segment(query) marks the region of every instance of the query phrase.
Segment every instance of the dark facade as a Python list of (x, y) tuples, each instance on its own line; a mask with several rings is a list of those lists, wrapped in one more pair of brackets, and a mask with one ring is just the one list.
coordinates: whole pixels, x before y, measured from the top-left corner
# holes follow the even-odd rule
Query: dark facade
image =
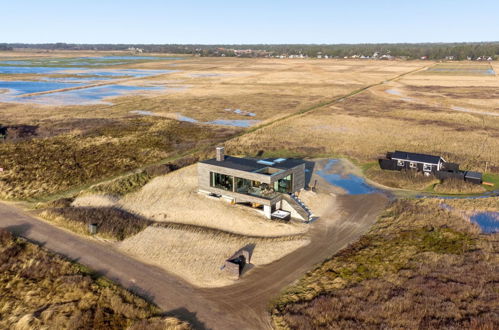
[(433, 175), (439, 179), (444, 180), (452, 178), (481, 185), (483, 181), (481, 173), (477, 172), (459, 170), (459, 164), (446, 162), (442, 157), (438, 156), (400, 151), (396, 151), (394, 152), (388, 152), (385, 158), (378, 160), (381, 169), (388, 170), (395, 170), (399, 171), (404, 170), (413, 170), (425, 173), (425, 175)]
[(442, 169), (443, 165), (445, 161), (442, 157), (423, 154), (413, 153), (400, 151), (396, 151), (387, 153), (386, 159), (380, 159), (379, 162), (381, 169), (394, 170), (410, 169), (428, 173), (434, 173)]

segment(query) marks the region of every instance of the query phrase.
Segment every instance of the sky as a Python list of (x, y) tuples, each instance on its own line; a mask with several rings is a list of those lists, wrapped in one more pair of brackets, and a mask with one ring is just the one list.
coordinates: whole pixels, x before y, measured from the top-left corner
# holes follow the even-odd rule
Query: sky
[(359, 1), (277, 0), (222, 1), (180, 0), (174, 1), (158, 0), (0, 0), (0, 42), (46, 43), (61, 42), (74, 43), (179, 44), (250, 44), (261, 43), (268, 44), (291, 43), (320, 44), (361, 43), (499, 41), (499, 0), (486, 1), (438, 0), (409, 0), (389, 1), (383, 0)]

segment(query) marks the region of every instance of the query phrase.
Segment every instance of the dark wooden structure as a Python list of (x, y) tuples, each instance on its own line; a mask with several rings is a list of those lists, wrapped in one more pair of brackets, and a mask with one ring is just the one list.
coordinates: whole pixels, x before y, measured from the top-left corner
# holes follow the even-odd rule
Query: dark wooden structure
[(477, 184), (482, 184), (483, 180), (482, 173), (469, 171), (464, 171), (459, 169), (459, 164), (447, 162), (443, 157), (431, 155), (399, 151), (387, 152), (386, 157), (378, 160), (381, 169), (388, 170), (395, 170), (399, 171), (404, 170), (412, 170), (422, 172), (426, 175), (433, 175), (439, 179), (443, 180), (450, 179), (456, 179)]
[(231, 257), (226, 260), (224, 265), (222, 268), (228, 275), (234, 278), (239, 278), (242, 274), (246, 265), (250, 263), (250, 259), (251, 255), (249, 250), (243, 248), (235, 253)]

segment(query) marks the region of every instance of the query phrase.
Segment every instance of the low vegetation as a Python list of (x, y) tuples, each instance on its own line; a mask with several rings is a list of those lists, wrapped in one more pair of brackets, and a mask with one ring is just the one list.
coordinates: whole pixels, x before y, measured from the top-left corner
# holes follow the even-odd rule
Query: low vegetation
[(154, 177), (172, 172), (173, 171), (197, 162), (198, 158), (196, 157), (184, 157), (165, 164), (152, 165), (137, 173), (133, 173), (110, 181), (95, 185), (84, 191), (84, 194), (92, 193), (103, 194), (107, 194), (115, 196), (123, 196), (138, 190), (150, 181)]
[(434, 185), (439, 183), (439, 180), (433, 176), (425, 176), (423, 173), (414, 171), (389, 171), (380, 169), (378, 164), (373, 163), (372, 166), (366, 166), (364, 172), (367, 178), (383, 185), (394, 188), (417, 190), (424, 190)]
[(482, 193), (487, 190), (481, 185), (471, 183), (456, 179), (448, 179), (434, 186), (434, 191), (438, 193), (450, 194), (477, 193)]
[(387, 209), (368, 234), (308, 274), (274, 301), (271, 307), (274, 325), (278, 328), (290, 329), (315, 328), (363, 328), (368, 329), (391, 328), (425, 329), (454, 328), (470, 328), (493, 329), (499, 321), (499, 314), (494, 306), (499, 296), (495, 287), (499, 265), (494, 255), (499, 249), (496, 236), (479, 235), (477, 229), (462, 218), (441, 208), (437, 200), (399, 200)]
[(471, 199), (449, 199), (444, 202), (454, 208), (455, 208), (467, 211), (488, 211), (499, 212), (499, 197), (487, 197), (489, 198)]
[(456, 179), (439, 180), (434, 175), (426, 176), (422, 172), (410, 171), (395, 171), (383, 170), (376, 164), (367, 164), (364, 168), (364, 173), (370, 180), (388, 187), (395, 188), (421, 191), (434, 192), (441, 194), (476, 194), (485, 192), (487, 190), (484, 186), (471, 183)]
[(125, 329), (190, 329), (189, 325), (171, 317), (162, 317), (158, 308), (107, 280), (93, 275), (81, 266), (70, 262), (50, 253), (35, 245), (14, 237), (5, 230), (0, 229), (0, 328), (7, 329)]
[[(0, 197), (11, 199), (37, 198), (101, 180), (124, 172), (131, 171), (146, 164), (177, 156), (182, 153), (218, 141), (224, 133), (215, 128), (201, 130), (193, 124), (166, 119), (134, 118), (104, 126), (85, 134), (64, 134), (51, 137), (30, 139), (0, 144), (0, 162), (5, 171), (0, 174)], [(144, 181), (142, 177), (138, 181)]]
[[(489, 173), (483, 179), (495, 178), (499, 172), (499, 141), (496, 136), (499, 132), (499, 121), (497, 116), (492, 115), (497, 107), (497, 102), (493, 95), (487, 92), (497, 85), (497, 78), (493, 76), (487, 78), (471, 76), (460, 85), (451, 77), (428, 78), (424, 76), (410, 74), (389, 83), (377, 86), (327, 106), (319, 108), (305, 114), (274, 123), (261, 129), (232, 139), (226, 143), (227, 152), (238, 154), (254, 154), (256, 150), (261, 150), (270, 155), (347, 158), (361, 165), (371, 165), (388, 151), (403, 150), (428, 154), (440, 155), (449, 161), (459, 163), (462, 169)], [(394, 187), (423, 190), (435, 183), (431, 178), (414, 178), (392, 173), (382, 173), (373, 166), (366, 172), (368, 177), (383, 184)], [(476, 186), (468, 192), (464, 187), (457, 188), (449, 187), (448, 192), (457, 191), (471, 193), (477, 190)], [(452, 109), (456, 104), (465, 109), (471, 109), (471, 112), (458, 112)], [(391, 88), (397, 88), (401, 95), (395, 95), (385, 92)], [(452, 97), (446, 96), (450, 91), (452, 85)], [(498, 184), (490, 189), (499, 189)]]
[(52, 208), (41, 211), (40, 215), (46, 219), (80, 234), (89, 234), (88, 226), (91, 224), (97, 224), (97, 235), (106, 238), (121, 240), (138, 233), (155, 222), (120, 209), (112, 207), (77, 207), (65, 206), (67, 207)]

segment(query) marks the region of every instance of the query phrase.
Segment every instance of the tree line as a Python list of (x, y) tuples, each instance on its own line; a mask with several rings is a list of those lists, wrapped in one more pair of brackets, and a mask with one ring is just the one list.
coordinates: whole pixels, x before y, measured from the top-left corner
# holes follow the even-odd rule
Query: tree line
[[(275, 44), (271, 45), (265, 44), (225, 45), (173, 44), (82, 44), (57, 43), (35, 44), (16, 43), (0, 44), (0, 50), (10, 50), (18, 48), (24, 48), (54, 50), (103, 50), (107, 51), (118, 50), (127, 50), (131, 47), (140, 48), (144, 52), (155, 53), (188, 54), (207, 56), (250, 56), (254, 57), (261, 56), (300, 55), (314, 57), (319, 55), (332, 57), (371, 56), (375, 53), (410, 59), (417, 59), (423, 57), (436, 60), (451, 57), (457, 60), (474, 59), (485, 56), (499, 59), (499, 42), (475, 42), (473, 43), (400, 43), (390, 44), (386, 43), (378, 44)], [(253, 50), (243, 54), (237, 52), (233, 50)]]

